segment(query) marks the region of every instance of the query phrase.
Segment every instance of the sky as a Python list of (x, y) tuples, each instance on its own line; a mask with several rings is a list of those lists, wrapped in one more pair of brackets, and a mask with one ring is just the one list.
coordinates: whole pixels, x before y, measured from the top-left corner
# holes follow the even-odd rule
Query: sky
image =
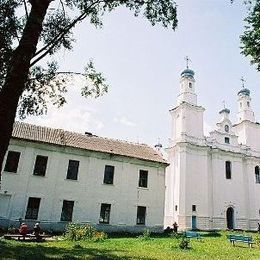
[(231, 4), (229, 0), (176, 0), (178, 7), (178, 26), (176, 30), (166, 29), (159, 25), (153, 26), (143, 17), (134, 17), (133, 13), (124, 8), (120, 8), (115, 11), (104, 16), (104, 25), (102, 29), (97, 29), (86, 21), (81, 24), (74, 30), (76, 41), (72, 52), (62, 51), (56, 56), (61, 70), (82, 72), (84, 65), (91, 59), (95, 62), (96, 68), (104, 74), (110, 87), (108, 93), (97, 99), (90, 98), (86, 99), (80, 96), (80, 91), (76, 87), (70, 88), (67, 100), (68, 102), (62, 109), (50, 108), (46, 116), (28, 117), (25, 122), (69, 130), (82, 133), (87, 131), (97, 135), (110, 138), (155, 145), (159, 141), (167, 148), (171, 130), (171, 121), (169, 110), (176, 106), (176, 102), (179, 89), (180, 74), (185, 68), (184, 56), (189, 56), (191, 60), (190, 68), (195, 71), (196, 91), (198, 98), (198, 105), (205, 107), (204, 118), (204, 129), (206, 134), (213, 129), (219, 118), (218, 112), (223, 108), (223, 99), (231, 112), (230, 119), (236, 124), (237, 102), (237, 93), (242, 87), (240, 79), (242, 75), (246, 81), (245, 86), (251, 90), (252, 104), (257, 120), (260, 120), (260, 93), (258, 87), (260, 80), (260, 75), (250, 63), (249, 58), (244, 57), (241, 53), (239, 37), (242, 33), (244, 24), (243, 20), (246, 14), (246, 7), (242, 4), (243, 0), (238, 0)]

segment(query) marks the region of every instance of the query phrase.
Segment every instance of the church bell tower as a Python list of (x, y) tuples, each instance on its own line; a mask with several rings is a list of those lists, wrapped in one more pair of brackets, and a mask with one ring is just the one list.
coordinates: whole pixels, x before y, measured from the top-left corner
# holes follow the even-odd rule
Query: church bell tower
[(188, 63), (189, 59), (186, 58), (187, 62), (187, 66), (185, 70), (181, 72), (180, 85), (180, 93), (177, 100), (177, 106), (170, 111), (172, 118), (172, 135), (171, 139), (174, 144), (178, 142), (184, 142), (192, 138), (198, 139), (202, 139), (204, 137), (203, 126), (203, 113), (205, 109), (202, 107), (197, 105), (197, 96), (195, 92), (195, 84), (194, 71), (190, 69)]
[(251, 107), (251, 103), (250, 90), (244, 87), (244, 80), (242, 77), (242, 87), (243, 87), (238, 93), (238, 122), (246, 121), (255, 122), (255, 116), (253, 111)]

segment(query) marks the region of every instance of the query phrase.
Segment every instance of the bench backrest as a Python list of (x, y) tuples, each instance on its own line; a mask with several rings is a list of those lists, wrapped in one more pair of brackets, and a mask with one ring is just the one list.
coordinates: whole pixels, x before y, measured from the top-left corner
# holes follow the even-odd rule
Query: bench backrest
[(229, 238), (227, 239), (238, 241), (248, 242), (252, 242), (252, 238), (251, 236), (235, 235), (231, 234), (227, 236)]
[(186, 237), (197, 237), (200, 235), (196, 232), (192, 231), (186, 231), (185, 234)]

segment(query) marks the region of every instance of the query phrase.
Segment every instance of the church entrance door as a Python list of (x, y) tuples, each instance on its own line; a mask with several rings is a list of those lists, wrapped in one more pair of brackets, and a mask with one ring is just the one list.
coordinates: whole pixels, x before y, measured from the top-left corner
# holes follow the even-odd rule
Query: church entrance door
[(197, 228), (197, 220), (196, 216), (192, 216), (192, 230), (196, 230)]
[(227, 228), (230, 229), (234, 229), (234, 209), (231, 207), (230, 206), (227, 210), (226, 214), (227, 224)]

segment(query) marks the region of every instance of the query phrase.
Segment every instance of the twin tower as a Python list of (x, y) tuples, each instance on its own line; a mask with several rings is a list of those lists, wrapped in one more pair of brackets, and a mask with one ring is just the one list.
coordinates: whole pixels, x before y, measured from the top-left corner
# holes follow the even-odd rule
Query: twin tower
[(238, 120), (234, 125), (229, 118), (230, 110), (225, 108), (219, 112), (221, 117), (214, 130), (210, 132), (208, 137), (204, 135), (203, 122), (203, 114), (205, 109), (197, 104), (197, 97), (195, 89), (194, 71), (188, 68), (181, 73), (180, 86), (180, 93), (177, 100), (177, 106), (170, 111), (172, 118), (172, 131), (170, 145), (167, 149), (169, 165), (166, 171), (165, 216), (165, 226), (170, 226), (176, 221), (181, 229), (223, 229), (227, 228), (256, 229), (260, 214), (260, 179), (259, 175), (260, 163), (260, 124), (255, 122), (255, 117), (251, 105), (250, 91), (243, 87), (238, 93)]
[[(177, 100), (177, 105), (174, 109), (170, 110), (172, 117), (173, 122), (171, 140), (173, 144), (189, 139), (197, 140), (198, 141), (204, 139), (203, 120), (203, 113), (205, 109), (197, 104), (197, 96), (195, 90), (195, 81), (194, 76), (195, 74), (193, 70), (187, 68), (181, 73), (180, 86), (180, 93)], [(251, 107), (251, 103), (250, 90), (243, 87), (238, 93), (238, 120), (237, 124), (231, 126), (239, 136), (242, 132), (241, 127), (236, 127), (244, 123), (247, 127), (251, 123), (255, 124), (255, 118), (254, 113)], [(221, 116), (221, 121), (225, 120), (229, 120), (229, 116), (230, 110), (225, 108), (219, 112)], [(239, 143), (243, 144), (248, 145), (245, 137), (241, 136), (239, 139)], [(260, 151), (260, 145), (259, 148)]]

